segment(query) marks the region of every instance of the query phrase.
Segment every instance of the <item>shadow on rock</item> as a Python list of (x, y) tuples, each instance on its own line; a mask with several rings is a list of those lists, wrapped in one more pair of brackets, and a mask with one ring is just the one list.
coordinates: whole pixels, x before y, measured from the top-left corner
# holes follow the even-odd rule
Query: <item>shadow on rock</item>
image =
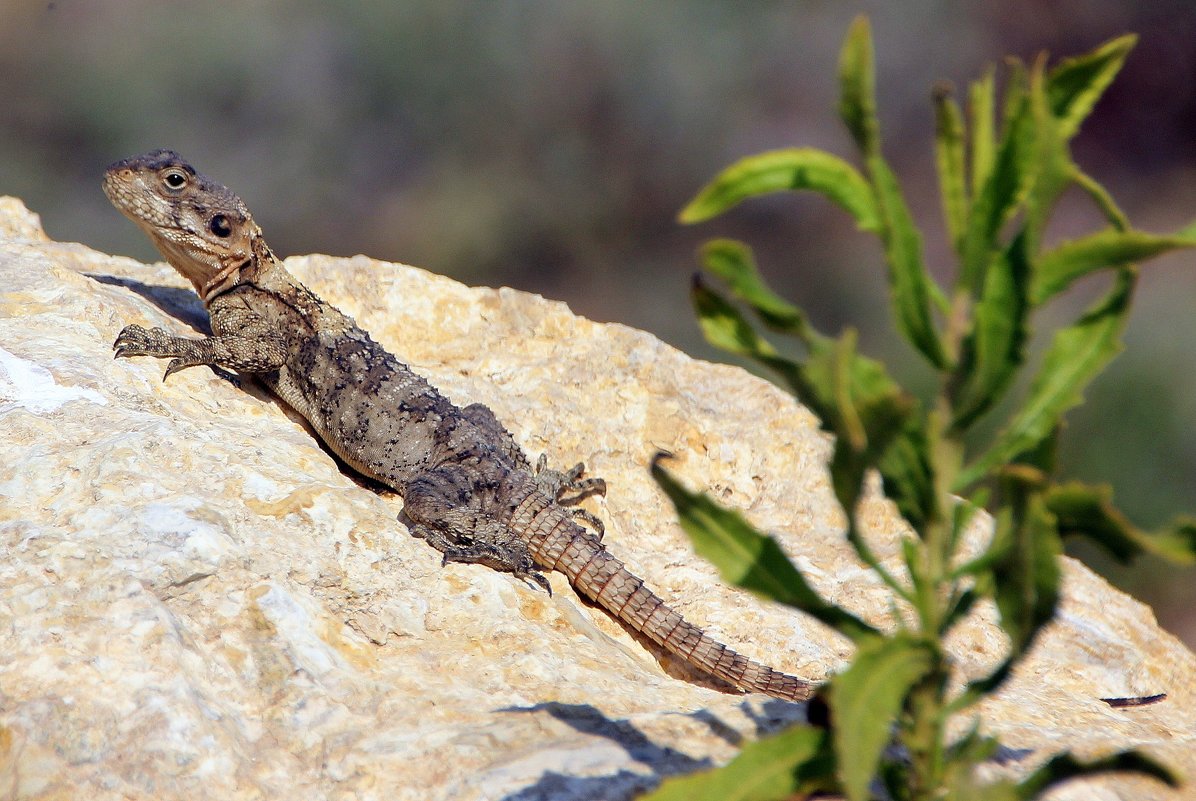
[(101, 274), (85, 273), (89, 278), (103, 284), (123, 287), (143, 297), (164, 312), (206, 335), (211, 333), (208, 314), (199, 298), (193, 290), (161, 285), (151, 285), (125, 277)]
[[(581, 733), (610, 740), (626, 751), (631, 758), (651, 769), (652, 774), (640, 774), (625, 770), (602, 776), (577, 777), (548, 770), (532, 785), (504, 797), (501, 801), (554, 801), (558, 799), (608, 801), (632, 798), (635, 794), (656, 786), (663, 778), (713, 767), (710, 759), (695, 759), (671, 748), (658, 745), (627, 720), (613, 720), (591, 705), (576, 705), (547, 702), (528, 707), (510, 707), (499, 711), (523, 713), (545, 713)], [(735, 745), (742, 739), (730, 726), (718, 720), (705, 709), (688, 715), (706, 724), (722, 738)]]

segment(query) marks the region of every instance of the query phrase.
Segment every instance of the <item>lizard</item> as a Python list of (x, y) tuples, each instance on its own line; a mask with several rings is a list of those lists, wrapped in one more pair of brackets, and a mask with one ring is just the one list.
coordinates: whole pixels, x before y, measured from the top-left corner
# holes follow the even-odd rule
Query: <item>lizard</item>
[(211, 335), (197, 340), (134, 324), (123, 327), (113, 345), (116, 357), (148, 356), (169, 359), (162, 380), (187, 367), (210, 365), (253, 377), (306, 420), (331, 450), (353, 470), (394, 490), (403, 500), (402, 520), (449, 562), (478, 563), (533, 582), (552, 593), (542, 570), (559, 570), (580, 595), (684, 662), (741, 690), (793, 701), (810, 699), (816, 685), (746, 658), (686, 621), (603, 546), (601, 520), (575, 505), (585, 496), (606, 493), (603, 480), (583, 477), (583, 463), (565, 472), (548, 469), (543, 456), (534, 466), (487, 405), (476, 403), (460, 408), (375, 341), (348, 316), (319, 298), (291, 275), (273, 253), (242, 200), (229, 189), (199, 173), (174, 151), (161, 149), (113, 163), (105, 171), (102, 189), (116, 208), (140, 227), (170, 264), (191, 283), (210, 316)]

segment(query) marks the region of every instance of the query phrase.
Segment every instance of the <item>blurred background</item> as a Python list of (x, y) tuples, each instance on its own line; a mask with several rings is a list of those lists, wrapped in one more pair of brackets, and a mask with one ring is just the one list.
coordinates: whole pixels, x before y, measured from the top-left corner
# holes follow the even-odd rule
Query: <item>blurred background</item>
[[(1189, 0), (1007, 0), (1001, 4), (910, 0), (899, 3), (552, 0), (357, 2), (0, 1), (0, 193), (17, 195), (41, 215), (50, 236), (149, 261), (159, 258), (142, 235), (111, 208), (99, 189), (100, 172), (112, 160), (161, 146), (171, 147), (243, 196), (278, 253), (356, 254), (414, 264), (471, 284), (508, 285), (566, 301), (578, 314), (646, 329), (697, 357), (727, 360), (701, 342), (686, 295), (697, 245), (715, 235), (742, 237), (754, 246), (772, 286), (807, 309), (824, 332), (857, 325), (864, 350), (886, 360), (909, 386), (926, 391), (928, 378), (890, 331), (879, 248), (836, 208), (815, 197), (788, 195), (756, 200), (713, 222), (686, 229), (675, 222), (676, 213), (717, 171), (738, 157), (773, 148), (806, 144), (855, 158), (835, 113), (837, 52), (852, 17), (870, 13), (877, 47), (879, 105), (885, 148), (926, 236), (927, 259), (940, 279), (950, 275), (933, 167), (930, 88), (941, 79), (960, 87), (1006, 55), (1078, 54), (1128, 30), (1142, 36), (1126, 67), (1074, 144), (1078, 163), (1109, 188), (1138, 227), (1163, 233), (1196, 220), (1196, 5)], [(1148, 528), (1196, 505), (1196, 380), (1193, 376), (1196, 253), (1148, 263), (1122, 356), (1087, 393), (1089, 403), (1071, 414), (1062, 457), (1064, 475), (1114, 484), (1120, 507)], [(1166, 627), (1196, 646), (1196, 574), (1144, 559), (1127, 570), (1087, 550), (1080, 556), (1153, 607)], [(1100, 222), (1083, 198), (1067, 196), (1050, 233), (1053, 239), (1080, 235)], [(1056, 321), (1069, 320), (1104, 287), (1097, 277), (1048, 308)]]

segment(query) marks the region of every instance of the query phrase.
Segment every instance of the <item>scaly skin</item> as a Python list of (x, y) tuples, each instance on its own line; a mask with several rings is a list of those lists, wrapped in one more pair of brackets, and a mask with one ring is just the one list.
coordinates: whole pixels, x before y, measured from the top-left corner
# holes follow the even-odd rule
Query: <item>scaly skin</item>
[(403, 498), (408, 527), (443, 553), (444, 560), (484, 564), (551, 588), (540, 570), (560, 570), (578, 592), (682, 660), (739, 688), (788, 700), (808, 699), (812, 685), (752, 661), (705, 635), (662, 601), (601, 545), (601, 523), (587, 512), (570, 507), (589, 494), (606, 492), (601, 479), (581, 479), (582, 465), (564, 473), (532, 465), (489, 408), (478, 403), (460, 409), (370, 338), (353, 320), (314, 295), (281, 267), (241, 200), (224, 187), (199, 174), (173, 151), (160, 150), (112, 164), (105, 173), (104, 190), (113, 204), (143, 230), (175, 268), (192, 283), (209, 311), (213, 335), (196, 341), (129, 324), (114, 342), (117, 357), (144, 355), (170, 359), (164, 378), (187, 366), (216, 365), (254, 376), (309, 421), (321, 438), (352, 468), (395, 489)]

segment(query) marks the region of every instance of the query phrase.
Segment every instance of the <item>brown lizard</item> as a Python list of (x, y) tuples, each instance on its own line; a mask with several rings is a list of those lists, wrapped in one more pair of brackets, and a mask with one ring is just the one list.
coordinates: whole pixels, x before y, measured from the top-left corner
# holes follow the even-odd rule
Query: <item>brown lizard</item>
[(353, 469), (394, 489), (402, 496), (407, 527), (443, 553), (443, 561), (476, 562), (533, 581), (551, 591), (540, 569), (561, 571), (580, 594), (605, 608), (617, 619), (690, 664), (745, 691), (761, 692), (787, 700), (807, 700), (814, 689), (810, 683), (754, 662), (707, 636), (666, 604), (601, 545), (601, 524), (592, 514), (571, 507), (586, 495), (606, 492), (601, 479), (582, 479), (582, 464), (566, 472), (545, 469), (543, 457), (535, 467), (488, 407), (478, 403), (459, 408), (378, 344), (349, 317), (323, 301), (292, 277), (275, 257), (242, 201), (228, 189), (200, 174), (173, 151), (159, 150), (115, 163), (106, 170), (103, 189), (113, 204), (148, 235), (164, 256), (194, 287), (209, 312), (212, 335), (201, 339), (179, 338), (157, 328), (126, 325), (113, 344), (116, 357), (146, 355), (170, 359), (163, 379), (188, 366), (214, 365), (254, 376), (308, 421), (326, 444)]

